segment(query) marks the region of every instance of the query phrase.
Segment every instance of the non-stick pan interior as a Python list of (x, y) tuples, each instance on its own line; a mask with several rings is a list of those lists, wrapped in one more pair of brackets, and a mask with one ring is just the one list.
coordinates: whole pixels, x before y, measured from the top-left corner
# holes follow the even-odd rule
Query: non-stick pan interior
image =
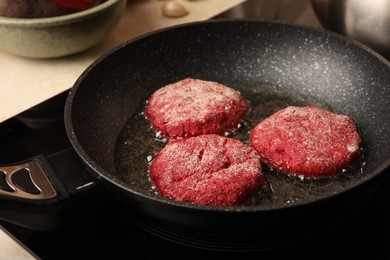
[[(133, 176), (128, 178), (123, 176), (125, 169), (116, 164), (118, 140), (122, 136), (124, 127), (141, 113), (146, 99), (157, 89), (167, 84), (189, 77), (216, 81), (238, 89), (250, 99), (253, 93), (261, 96), (259, 107), (270, 108), (263, 104), (269, 102), (272, 107), (264, 115), (279, 107), (295, 104), (300, 105), (315, 103), (336, 112), (348, 115), (355, 121), (361, 133), (364, 144), (364, 163), (363, 170), (357, 170), (357, 176), (318, 193), (315, 181), (307, 184), (316, 186), (311, 195), (310, 188), (306, 197), (290, 202), (287, 197), (275, 204), (257, 205), (248, 210), (269, 209), (283, 207), (288, 204), (306, 204), (321, 198), (326, 198), (356, 186), (381, 173), (390, 163), (389, 156), (390, 152), (389, 139), (390, 105), (388, 99), (390, 95), (390, 69), (387, 61), (364, 46), (337, 35), (299, 26), (273, 22), (234, 20), (216, 20), (183, 25), (161, 30), (126, 43), (122, 45), (95, 62), (82, 74), (72, 89), (68, 99), (65, 114), (66, 126), (71, 141), (82, 159), (96, 175), (134, 194), (160, 201), (167, 201), (151, 194), (146, 171), (132, 165), (128, 174)], [(136, 143), (150, 137), (140, 124), (138, 135), (127, 141)], [(128, 156), (136, 156), (134, 151), (139, 150), (141, 155), (150, 151), (144, 151), (142, 146), (134, 146)], [(147, 157), (142, 155), (144, 160), (141, 164), (147, 167)], [(293, 180), (301, 186), (306, 183)], [(280, 98), (276, 105), (271, 101)], [(118, 156), (123, 160), (123, 154)]]

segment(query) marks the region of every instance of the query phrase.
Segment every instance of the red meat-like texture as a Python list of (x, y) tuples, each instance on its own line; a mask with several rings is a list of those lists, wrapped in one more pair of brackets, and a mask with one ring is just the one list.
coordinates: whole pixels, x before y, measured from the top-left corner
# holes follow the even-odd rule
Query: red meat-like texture
[(338, 115), (324, 109), (313, 106), (298, 107), (290, 106), (275, 113), (261, 122), (252, 130), (250, 138), (250, 144), (259, 154), (263, 162), (272, 168), (280, 170), (282, 172), (306, 178), (318, 178), (335, 176), (350, 166), (355, 160), (361, 156), (361, 139), (354, 123), (351, 118), (345, 115)]
[(217, 134), (221, 135), (227, 132), (235, 130), (246, 115), (250, 107), (239, 91), (216, 82), (187, 78), (163, 87), (152, 94), (148, 101), (148, 104), (145, 110), (145, 115), (151, 122), (154, 129), (160, 132), (165, 136), (171, 139), (195, 136), (203, 134)]
[(246, 204), (265, 186), (266, 182), (262, 172), (261, 164), (259, 156), (255, 150), (235, 139), (212, 134), (171, 141), (159, 152), (153, 161), (150, 168), (150, 177), (160, 195), (174, 200), (196, 204), (215, 206), (237, 206)]

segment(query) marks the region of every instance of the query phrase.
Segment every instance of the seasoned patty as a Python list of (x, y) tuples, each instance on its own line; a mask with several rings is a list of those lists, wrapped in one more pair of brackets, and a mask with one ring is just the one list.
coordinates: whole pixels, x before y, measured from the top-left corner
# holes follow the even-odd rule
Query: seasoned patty
[(220, 206), (234, 206), (243, 205), (247, 203), (265, 186), (266, 182), (262, 172), (261, 164), (259, 156), (256, 151), (237, 140), (213, 134), (208, 134), (169, 142), (156, 156), (151, 165), (150, 170), (150, 176), (159, 194), (165, 197), (179, 201), (203, 205)]
[(223, 134), (226, 132), (235, 130), (248, 112), (249, 107), (248, 104), (239, 91), (216, 82), (189, 78), (167, 85), (159, 89), (154, 93), (150, 97), (145, 111), (145, 115), (151, 122), (154, 129), (171, 139), (183, 137), (189, 137), (204, 134)]
[(351, 165), (355, 159), (359, 158), (361, 154), (361, 139), (354, 123), (351, 118), (345, 115), (338, 115), (324, 109), (313, 106), (298, 107), (290, 106), (273, 114), (255, 126), (251, 133), (250, 140), (250, 144), (259, 154), (263, 162), (273, 168), (289, 174), (296, 175), (307, 178), (314, 178), (334, 176)]

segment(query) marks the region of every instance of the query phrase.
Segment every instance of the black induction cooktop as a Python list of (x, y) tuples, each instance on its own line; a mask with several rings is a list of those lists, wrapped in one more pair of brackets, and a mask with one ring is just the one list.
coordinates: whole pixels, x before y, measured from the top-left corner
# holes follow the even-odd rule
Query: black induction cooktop
[[(300, 241), (292, 241), (281, 246), (244, 250), (215, 249), (173, 241), (155, 232), (149, 232), (144, 227), (140, 227), (131, 215), (113, 198), (107, 193), (103, 191), (98, 194), (91, 200), (80, 201), (62, 212), (60, 225), (51, 230), (39, 231), (23, 227), (4, 221), (0, 221), (1, 225), (29, 249), (39, 257), (43, 259), (77, 259), (81, 258), (110, 259), (219, 259), (237, 257), (241, 259), (279, 258), (284, 257), (296, 259), (328, 259), (332, 258), (343, 259), (390, 259), (390, 205), (387, 201), (390, 197), (390, 180), (388, 177), (381, 186), (362, 204), (338, 223), (328, 230), (315, 233), (316, 226), (304, 228), (313, 229), (313, 237)], [(30, 158), (39, 154), (48, 155), (71, 148), (64, 126), (62, 108), (48, 116), (42, 117), (39, 107), (25, 113), (0, 124), (0, 165), (12, 163)], [(62, 94), (47, 102), (63, 102), (67, 95)]]

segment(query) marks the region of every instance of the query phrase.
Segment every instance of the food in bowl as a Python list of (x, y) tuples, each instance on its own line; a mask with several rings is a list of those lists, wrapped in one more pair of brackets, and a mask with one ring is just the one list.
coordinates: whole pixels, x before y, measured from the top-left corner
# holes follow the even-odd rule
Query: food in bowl
[(18, 18), (36, 18), (49, 17), (70, 14), (81, 10), (85, 10), (103, 1), (99, 0), (0, 0), (0, 15), (2, 16)]
[(58, 5), (69, 9), (78, 10), (84, 10), (90, 8), (94, 5), (98, 4), (103, 0), (46, 0), (52, 3), (54, 3)]

